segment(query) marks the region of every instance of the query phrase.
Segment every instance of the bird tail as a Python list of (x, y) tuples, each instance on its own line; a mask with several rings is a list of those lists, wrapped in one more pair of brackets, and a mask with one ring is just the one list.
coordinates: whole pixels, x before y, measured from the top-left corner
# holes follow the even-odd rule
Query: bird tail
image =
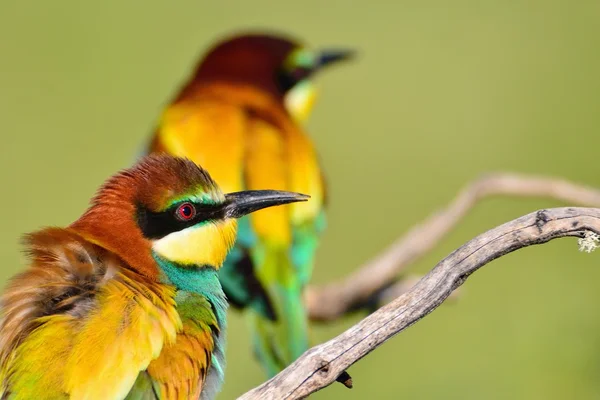
[[(307, 315), (302, 296), (304, 286), (299, 274), (289, 256), (289, 248), (285, 247), (278, 248), (258, 246), (254, 255), (257, 260), (255, 273), (266, 292), (268, 300), (273, 311), (272, 316), (261, 312), (264, 308), (264, 304), (252, 304), (249, 314), (250, 323), (253, 334), (253, 342), (256, 355), (271, 378), (301, 355), (308, 347), (308, 326)], [(265, 301), (257, 297), (255, 301)]]

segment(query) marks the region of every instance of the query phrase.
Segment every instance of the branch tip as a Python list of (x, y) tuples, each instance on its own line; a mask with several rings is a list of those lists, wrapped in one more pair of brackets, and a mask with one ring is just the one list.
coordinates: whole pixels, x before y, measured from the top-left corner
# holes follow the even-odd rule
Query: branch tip
[(583, 237), (578, 239), (579, 251), (583, 252), (590, 253), (596, 250), (599, 246), (600, 240), (600, 236), (594, 232), (590, 231), (585, 231)]

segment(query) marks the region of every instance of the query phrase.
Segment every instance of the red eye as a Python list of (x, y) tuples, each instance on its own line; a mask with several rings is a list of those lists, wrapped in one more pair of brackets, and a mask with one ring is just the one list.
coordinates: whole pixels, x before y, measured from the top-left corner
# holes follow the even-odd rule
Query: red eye
[(184, 221), (188, 221), (195, 217), (196, 213), (196, 210), (193, 204), (189, 203), (183, 203), (177, 208), (176, 212), (176, 216), (179, 220)]

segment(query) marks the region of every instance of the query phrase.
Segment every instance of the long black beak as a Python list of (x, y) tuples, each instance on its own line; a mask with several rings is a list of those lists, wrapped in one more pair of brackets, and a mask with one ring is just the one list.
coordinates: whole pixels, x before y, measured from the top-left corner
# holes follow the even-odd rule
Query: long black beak
[(229, 193), (225, 195), (226, 200), (226, 204), (224, 208), (225, 213), (225, 217), (232, 218), (239, 218), (245, 215), (268, 207), (303, 201), (306, 201), (311, 197), (307, 195), (293, 192), (269, 190), (251, 190), (245, 191)]
[(343, 61), (349, 60), (355, 57), (356, 52), (354, 50), (346, 49), (335, 50), (324, 50), (319, 53), (319, 59), (317, 65), (317, 69), (320, 69), (327, 65), (333, 64), (338, 62)]

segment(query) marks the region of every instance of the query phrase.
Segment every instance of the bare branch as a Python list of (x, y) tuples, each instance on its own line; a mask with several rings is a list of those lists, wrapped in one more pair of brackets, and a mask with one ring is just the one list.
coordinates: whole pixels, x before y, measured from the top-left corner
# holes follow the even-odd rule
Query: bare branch
[(590, 208), (555, 208), (531, 213), (495, 228), (476, 237), (452, 253), (442, 261), (406, 293), (367, 317), (360, 322), (332, 340), (312, 348), (275, 377), (240, 397), (241, 400), (260, 399), (300, 399), (331, 384), (340, 373), (393, 336), (415, 323), (438, 307), (443, 301), (475, 271), (491, 261), (508, 253), (530, 245), (539, 244), (561, 237), (590, 237), (589, 232), (600, 233), (600, 209)]
[[(397, 240), (385, 251), (340, 281), (322, 286), (309, 286), (306, 291), (305, 300), (312, 321), (327, 321), (334, 320), (349, 312), (369, 303), (374, 295), (393, 284), (398, 279), (398, 275), (419, 258), (427, 253), (448, 234), (451, 230), (478, 201), (486, 197), (497, 195), (506, 195), (522, 197), (543, 197), (555, 199), (578, 205), (600, 207), (600, 191), (592, 188), (576, 184), (563, 180), (551, 178), (502, 173), (484, 176), (465, 187), (446, 208), (431, 215), (423, 222), (413, 228)], [(400, 281), (397, 285), (406, 287)]]
[[(370, 310), (374, 311), (383, 305), (387, 304), (408, 291), (424, 277), (421, 275), (407, 275), (397, 282), (390, 286), (378, 292), (377, 293), (377, 301), (373, 306), (377, 308)], [(450, 296), (448, 300), (457, 299), (459, 296), (460, 289), (456, 289)]]

